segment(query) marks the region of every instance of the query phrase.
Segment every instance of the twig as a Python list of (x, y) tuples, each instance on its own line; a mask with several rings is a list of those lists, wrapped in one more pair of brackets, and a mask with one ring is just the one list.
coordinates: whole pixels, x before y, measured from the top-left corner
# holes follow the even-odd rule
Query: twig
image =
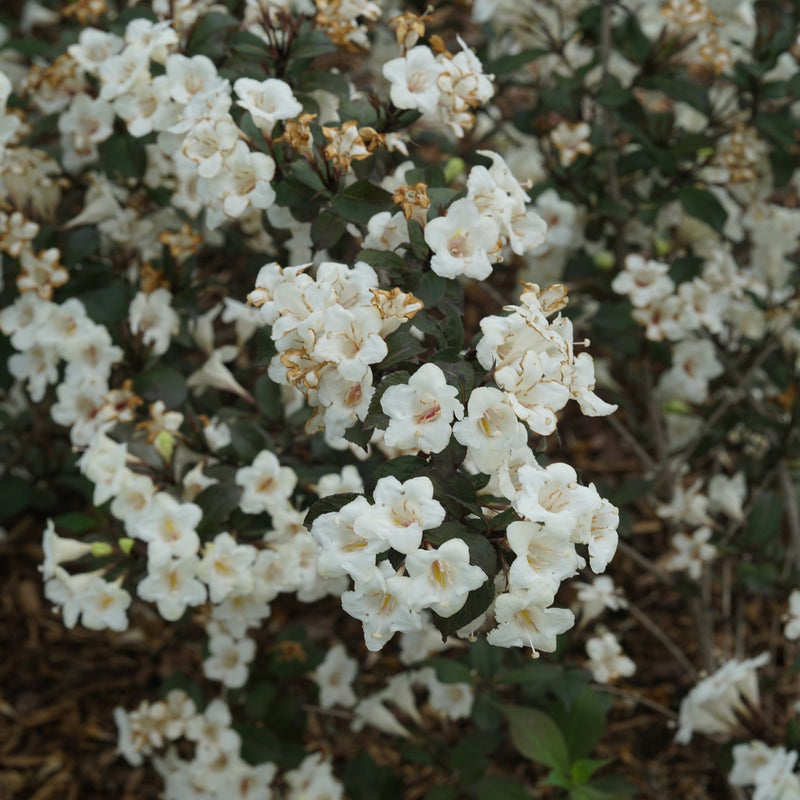
[(778, 466), (778, 475), (785, 498), (788, 522), (791, 536), (791, 545), (787, 553), (787, 557), (782, 570), (782, 578), (786, 578), (793, 567), (800, 570), (800, 508), (798, 501), (797, 492), (788, 468), (785, 462), (781, 461)]
[(656, 462), (642, 446), (632, 432), (619, 420), (615, 414), (613, 414), (605, 418), (611, 426), (631, 448), (647, 470), (649, 472), (655, 474), (658, 472), (658, 466)]
[(740, 398), (741, 393), (779, 343), (779, 338), (775, 336), (769, 340), (759, 352), (752, 363), (744, 373), (734, 389), (723, 399), (711, 414), (697, 433), (684, 449), (684, 453), (691, 454), (704, 437)]
[(594, 684), (597, 688), (608, 693), (625, 699), (647, 707), (674, 721), (678, 721), (678, 714), (667, 707), (653, 700), (634, 691), (623, 689), (613, 686), (602, 684)]
[(702, 597), (694, 596), (689, 599), (689, 606), (695, 626), (700, 659), (704, 669), (710, 673), (714, 671), (716, 665), (712, 648), (713, 638), (713, 628), (707, 606)]
[(628, 610), (637, 622), (661, 642), (664, 646), (695, 682), (698, 680), (699, 673), (683, 652), (681, 648), (646, 614), (629, 600)]
[(670, 574), (661, 568), (654, 562), (641, 554), (625, 541), (620, 539), (618, 543), (618, 549), (646, 570), (658, 578), (665, 585), (670, 586), (674, 584), (674, 580)]

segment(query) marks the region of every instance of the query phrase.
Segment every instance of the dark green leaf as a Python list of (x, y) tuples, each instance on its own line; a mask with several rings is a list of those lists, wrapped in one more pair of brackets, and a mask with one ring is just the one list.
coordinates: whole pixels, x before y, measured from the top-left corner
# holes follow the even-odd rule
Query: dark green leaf
[(499, 774), (485, 776), (469, 786), (468, 790), (475, 800), (528, 800), (531, 796), (525, 788), (508, 775)]
[(212, 41), (224, 35), (227, 29), (238, 27), (239, 21), (228, 13), (213, 11), (201, 18), (194, 28), (187, 45), (187, 54), (191, 56), (201, 54), (214, 58), (219, 55), (218, 45), (212, 46)]
[(193, 502), (203, 510), (203, 517), (197, 529), (201, 536), (213, 536), (227, 528), (227, 521), (231, 512), (238, 507), (242, 491), (241, 487), (233, 483), (233, 475), (231, 474), (228, 480), (223, 480), (204, 489), (196, 496)]
[(336, 213), (347, 221), (365, 225), (371, 217), (382, 211), (391, 211), (395, 206), (390, 193), (365, 178), (352, 184), (336, 194), (331, 199), (331, 204)]
[(271, 380), (267, 373), (259, 377), (255, 384), (253, 394), (260, 408), (268, 419), (274, 422), (282, 420), (284, 407), (282, 398), (280, 385)]
[(495, 589), (493, 581), (489, 580), (484, 585), (469, 593), (465, 604), (459, 612), (447, 618), (442, 617), (432, 612), (433, 623), (442, 635), (443, 639), (461, 628), (466, 626), (486, 611), (494, 599)]
[(570, 773), (570, 777), (572, 782), (576, 787), (587, 783), (594, 773), (598, 770), (612, 762), (613, 759), (600, 759), (602, 760), (581, 758), (573, 762)]
[(259, 681), (247, 691), (245, 701), (245, 713), (248, 720), (252, 722), (266, 721), (269, 708), (278, 692), (278, 688), (277, 684), (269, 681)]
[(718, 199), (708, 190), (693, 186), (683, 186), (678, 191), (678, 197), (686, 213), (706, 223), (716, 231), (721, 233), (727, 219), (727, 213)]
[(563, 733), (570, 756), (573, 761), (587, 757), (598, 743), (605, 728), (606, 716), (611, 704), (608, 694), (583, 684), (581, 690), (568, 704), (567, 710), (563, 714), (553, 710), (553, 716), (558, 722)]
[(0, 519), (6, 521), (11, 519), (32, 505), (36, 499), (37, 491), (32, 481), (13, 475), (8, 475), (0, 481)]
[(512, 741), (517, 750), (526, 757), (551, 769), (558, 775), (569, 776), (570, 763), (567, 745), (560, 729), (550, 716), (535, 708), (505, 704), (502, 709), (509, 723)]
[(529, 48), (518, 53), (509, 55), (502, 56), (489, 63), (486, 67), (486, 71), (497, 76), (512, 72), (516, 72), (522, 67), (549, 53), (548, 49), (542, 48)]
[(178, 371), (162, 364), (157, 364), (134, 378), (134, 388), (137, 394), (145, 400), (151, 402), (162, 400), (168, 409), (178, 409), (186, 399), (188, 392), (185, 379)]
[(484, 680), (491, 681), (494, 677), (502, 663), (502, 649), (489, 644), (485, 637), (481, 637), (471, 644), (469, 654), (470, 662), (480, 677)]
[[(54, 518), (53, 521), (56, 530), (63, 530), (78, 535), (90, 531), (95, 530), (100, 526), (100, 521), (97, 516), (90, 514), (79, 512), (67, 512)], [(2, 500), (0, 500), (0, 508), (2, 508)], [(0, 484), (0, 491), (2, 488), (2, 484)]]
[(425, 346), (412, 334), (407, 326), (402, 326), (385, 337), (388, 350), (386, 357), (378, 365), (378, 369), (385, 370), (391, 368), (411, 359), (425, 351)]
[(408, 263), (402, 255), (389, 251), (373, 249), (364, 249), (358, 254), (357, 261), (362, 261), (377, 269), (387, 269), (401, 273), (408, 268)]
[(310, 530), (313, 523), (320, 515), (327, 513), (333, 513), (337, 512), (346, 505), (361, 496), (360, 494), (350, 492), (348, 493), (340, 493), (327, 496), (316, 501), (312, 504), (307, 513), (304, 522), (305, 526)]
[(96, 252), (100, 244), (100, 237), (97, 228), (93, 226), (81, 226), (67, 231), (62, 235), (60, 245), (63, 265), (71, 272), (79, 262)]
[(347, 222), (344, 218), (335, 215), (327, 211), (321, 211), (313, 221), (311, 227), (311, 239), (313, 244), (319, 249), (330, 249), (339, 241), (345, 230)]
[(343, 771), (341, 776), (347, 791), (347, 796), (352, 800), (399, 800), (403, 795), (403, 783), (391, 768), (378, 765), (361, 749), (357, 756), (349, 762)]
[(419, 456), (409, 455), (401, 455), (390, 460), (384, 461), (378, 465), (375, 469), (370, 471), (369, 480), (373, 486), (381, 478), (390, 475), (396, 477), (399, 481), (403, 482), (423, 472), (427, 464), (427, 460)]
[(438, 679), (443, 683), (466, 683), (470, 685), (474, 683), (474, 677), (466, 666), (458, 661), (452, 659), (441, 657), (434, 657), (426, 660), (423, 665), (434, 667)]
[(301, 158), (292, 162), (288, 167), (295, 178), (305, 185), (317, 192), (326, 192), (327, 188), (319, 174), (306, 159)]
[(796, 144), (795, 133), (798, 128), (798, 122), (789, 113), (785, 112), (763, 112), (755, 117), (754, 122), (759, 131), (776, 144), (785, 148), (791, 148)]

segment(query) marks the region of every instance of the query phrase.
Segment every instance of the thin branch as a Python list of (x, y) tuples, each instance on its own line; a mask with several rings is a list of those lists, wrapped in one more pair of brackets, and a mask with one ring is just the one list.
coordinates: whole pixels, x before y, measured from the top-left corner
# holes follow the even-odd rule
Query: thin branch
[(611, 426), (631, 448), (639, 459), (647, 471), (653, 474), (657, 474), (658, 470), (658, 466), (655, 461), (643, 447), (635, 436), (618, 418), (614, 413), (605, 418)]
[(683, 651), (649, 616), (629, 600), (628, 610), (637, 622), (656, 638), (670, 653), (689, 675), (693, 681), (697, 681), (699, 677), (699, 673), (686, 656)]
[(594, 684), (600, 690), (651, 709), (673, 721), (678, 721), (678, 714), (667, 707), (649, 698), (634, 691), (619, 688), (614, 686), (603, 684)]
[(673, 577), (654, 562), (643, 555), (621, 538), (618, 543), (618, 549), (625, 555), (629, 557), (648, 572), (657, 577), (664, 585), (671, 586), (675, 583)]
[(783, 579), (787, 577), (792, 568), (800, 571), (800, 508), (796, 489), (786, 463), (782, 460), (778, 466), (778, 474), (785, 499), (789, 528), (791, 536), (791, 543), (783, 569), (782, 574)]

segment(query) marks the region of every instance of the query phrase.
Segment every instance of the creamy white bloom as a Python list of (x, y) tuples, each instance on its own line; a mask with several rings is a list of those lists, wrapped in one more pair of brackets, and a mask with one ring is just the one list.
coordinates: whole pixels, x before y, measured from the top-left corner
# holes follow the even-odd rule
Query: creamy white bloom
[(554, 598), (553, 590), (546, 585), (536, 585), (524, 591), (515, 591), (502, 593), (495, 599), (495, 618), (498, 626), (488, 632), (487, 641), (493, 645), (503, 647), (530, 647), (535, 658), (538, 654), (537, 650), (552, 652), (556, 647), (556, 637), (572, 627), (574, 623), (574, 615), (567, 609), (549, 607)]
[(162, 553), (148, 558), (147, 576), (137, 585), (137, 593), (142, 599), (156, 603), (159, 613), (165, 620), (174, 621), (182, 617), (188, 606), (196, 606), (205, 602), (207, 597), (206, 587), (197, 578), (198, 558), (195, 554), (176, 558), (166, 553)]
[(500, 467), (504, 460), (511, 451), (526, 444), (528, 437), (527, 431), (515, 414), (505, 393), (493, 387), (482, 386), (473, 390), (469, 397), (466, 417), (453, 425), (453, 433), (458, 442), (468, 447), (469, 457), (481, 473), (490, 474)]
[(452, 434), (451, 423), (454, 417), (462, 419), (464, 407), (457, 398), (458, 392), (456, 388), (448, 384), (442, 370), (433, 363), (425, 363), (410, 378), (408, 384), (388, 387), (381, 398), (381, 409), (391, 418), (383, 438), (389, 446), (405, 449), (415, 448), (427, 452), (441, 452), (447, 445)]
[(425, 116), (432, 117), (436, 112), (440, 97), (440, 92), (437, 82), (444, 69), (427, 46), (419, 45), (408, 51), (404, 57), (391, 60), (384, 64), (382, 71), (385, 78), (391, 82), (390, 98), (393, 104), (399, 109), (417, 109)]
[(420, 549), (408, 554), (405, 561), (406, 570), (412, 580), (410, 594), (412, 606), (416, 609), (428, 608), (443, 617), (451, 617), (463, 607), (469, 593), (486, 583), (488, 576), (479, 566), (470, 564), (470, 556), (467, 544), (462, 539), (454, 538), (444, 542), (435, 549), (427, 550)]
[(171, 306), (172, 294), (166, 288), (159, 288), (148, 294), (141, 292), (137, 293), (129, 307), (128, 320), (131, 331), (134, 335), (142, 333), (142, 341), (145, 346), (151, 345), (153, 355), (163, 355), (169, 348), (171, 336), (178, 331), (180, 319), (175, 311)]
[(411, 581), (408, 577), (396, 574), (389, 561), (381, 561), (371, 572), (366, 579), (357, 581), (353, 591), (345, 592), (342, 596), (342, 608), (353, 617), (362, 621), (364, 632), (365, 644), (370, 651), (379, 651), (397, 631), (406, 631), (419, 629), (422, 624), (419, 613), (411, 609), (409, 593)]
[(297, 482), (297, 477), (294, 471), (289, 467), (282, 466), (274, 453), (264, 450), (259, 453), (251, 466), (241, 468), (236, 472), (235, 483), (244, 489), (239, 504), (243, 512), (250, 514), (257, 514), (265, 511), (273, 514), (285, 506)]
[(254, 585), (250, 569), (255, 560), (257, 552), (253, 545), (239, 544), (228, 532), (217, 534), (213, 541), (205, 543), (202, 558), (197, 568), (198, 577), (209, 586), (209, 597), (212, 603), (219, 603), (232, 593), (248, 593)]
[(361, 536), (379, 540), (387, 547), (391, 547), (399, 552), (407, 554), (415, 552), (422, 542), (423, 531), (438, 527), (445, 519), (445, 510), (433, 496), (433, 485), (429, 478), (422, 476), (410, 479), (402, 483), (392, 475), (378, 479), (373, 493), (374, 505), (364, 510), (354, 522), (354, 530)]
[(358, 672), (358, 665), (355, 659), (349, 657), (343, 644), (338, 644), (328, 650), (323, 661), (310, 675), (319, 688), (319, 701), (322, 708), (331, 708), (338, 705), (350, 708), (356, 704), (357, 698), (352, 688), (352, 684)]
[(491, 217), (481, 215), (471, 199), (462, 198), (450, 204), (446, 216), (434, 218), (425, 226), (424, 239), (434, 253), (431, 259), (431, 269), (441, 277), (454, 278), (462, 275), (478, 280), (484, 280), (491, 274), (492, 264), (498, 259), (494, 256), (499, 250), (499, 228)]
[(665, 568), (671, 571), (681, 571), (686, 570), (692, 579), (699, 580), (705, 564), (715, 558), (717, 554), (717, 549), (710, 541), (713, 531), (707, 526), (701, 526), (694, 531), (691, 536), (679, 532), (673, 536), (672, 543), (676, 552), (672, 553), (664, 563)]
[(283, 81), (275, 78), (270, 78), (260, 82), (249, 78), (240, 78), (233, 84), (233, 90), (238, 97), (237, 104), (249, 112), (256, 124), (266, 135), (270, 135), (274, 126), (277, 121), (289, 119), (302, 113), (303, 107), (293, 95), (291, 87)]
[(756, 669), (769, 663), (769, 654), (765, 652), (755, 658), (739, 661), (734, 659), (727, 662), (717, 671), (697, 684), (681, 702), (679, 714), (679, 728), (674, 741), (688, 745), (695, 731), (711, 735), (716, 734), (731, 735), (739, 726), (737, 714), (748, 714), (748, 707), (759, 708), (759, 694)]
[(610, 683), (620, 677), (629, 677), (634, 674), (636, 667), (635, 663), (624, 654), (620, 645), (612, 632), (606, 632), (599, 636), (590, 638), (586, 642), (586, 651), (589, 658), (588, 666), (595, 681), (599, 683)]

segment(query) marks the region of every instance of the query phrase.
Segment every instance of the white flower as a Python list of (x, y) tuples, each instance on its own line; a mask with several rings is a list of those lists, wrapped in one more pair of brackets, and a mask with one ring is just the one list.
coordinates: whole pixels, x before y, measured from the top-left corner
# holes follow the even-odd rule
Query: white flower
[(437, 81), (444, 69), (436, 60), (431, 50), (426, 46), (419, 45), (409, 50), (404, 57), (398, 58), (385, 63), (382, 70), (384, 77), (391, 82), (390, 98), (393, 104), (399, 109), (416, 109), (429, 118), (436, 112), (440, 97)]
[(575, 574), (581, 562), (567, 528), (546, 525), (526, 520), (512, 522), (507, 529), (507, 535), (509, 546), (517, 556), (512, 563), (508, 575), (509, 585), (514, 589), (527, 589), (535, 585), (548, 585), (555, 591), (562, 580)]
[(595, 578), (591, 584), (577, 582), (573, 584), (577, 589), (577, 599), (581, 606), (583, 622), (588, 622), (599, 616), (605, 609), (616, 611), (627, 607), (627, 603), (620, 591), (616, 589), (611, 578), (604, 575)]
[(127, 610), (131, 602), (131, 595), (121, 587), (121, 579), (114, 582), (109, 582), (96, 573), (78, 590), (75, 600), (81, 608), (81, 619), (84, 627), (94, 630), (101, 630), (107, 628), (118, 632), (126, 630), (128, 626)]
[(56, 534), (53, 521), (49, 518), (43, 536), (42, 547), (44, 555), (44, 561), (39, 567), (45, 581), (54, 576), (55, 567), (63, 563), (79, 559), (92, 552), (92, 545), (70, 538), (61, 537)]
[(239, 504), (241, 510), (249, 514), (257, 514), (265, 511), (272, 514), (284, 507), (287, 503), (297, 482), (297, 476), (292, 468), (282, 466), (274, 453), (264, 450), (258, 454), (251, 466), (241, 468), (236, 472), (235, 483), (244, 489)]
[(441, 452), (449, 443), (452, 431), (451, 422), (454, 416), (460, 420), (463, 415), (463, 406), (457, 398), (458, 392), (456, 388), (448, 384), (442, 370), (433, 363), (425, 363), (411, 377), (407, 385), (390, 386), (381, 397), (381, 409), (391, 418), (383, 439), (389, 446), (404, 449), (416, 449), (431, 453)]
[(293, 95), (291, 87), (282, 80), (270, 78), (261, 82), (248, 78), (240, 78), (233, 84), (233, 90), (239, 98), (236, 103), (248, 111), (256, 124), (266, 136), (271, 135), (273, 127), (277, 121), (292, 118), (302, 113), (303, 108)]
[(317, 752), (306, 757), (296, 769), (285, 772), (283, 777), (289, 788), (288, 797), (297, 800), (340, 800), (344, 797), (344, 787), (334, 775), (330, 760), (324, 759), (321, 753)]
[(759, 695), (756, 669), (769, 663), (769, 654), (765, 652), (754, 658), (743, 661), (729, 660), (716, 672), (698, 683), (682, 701), (679, 713), (679, 728), (674, 741), (688, 745), (694, 732), (730, 735), (739, 727), (738, 714), (747, 714), (749, 708), (759, 708)]
[(429, 478), (422, 476), (410, 479), (402, 483), (392, 475), (378, 480), (373, 493), (375, 504), (364, 511), (354, 522), (355, 532), (366, 538), (379, 540), (401, 553), (407, 554), (416, 551), (422, 540), (423, 531), (438, 527), (444, 521), (445, 511), (439, 502), (433, 498), (433, 485)]
[(252, 589), (253, 583), (250, 568), (254, 563), (257, 552), (252, 545), (239, 544), (228, 532), (217, 534), (213, 541), (205, 543), (203, 557), (197, 568), (197, 575), (209, 586), (209, 596), (212, 603), (220, 603), (229, 595), (235, 593), (247, 593)]
[(793, 589), (789, 597), (789, 606), (787, 614), (785, 618), (784, 636), (790, 640), (795, 640), (800, 639), (800, 589)]
[(210, 636), (208, 644), (209, 656), (203, 663), (203, 671), (206, 677), (219, 681), (229, 688), (241, 688), (246, 683), (249, 672), (249, 665), (255, 657), (255, 641), (249, 638), (235, 639), (223, 633)]
[(342, 607), (351, 616), (362, 621), (366, 646), (371, 651), (379, 651), (395, 632), (419, 629), (422, 625), (419, 614), (411, 608), (409, 593), (411, 580), (407, 577), (396, 574), (388, 561), (381, 561), (371, 572), (367, 579), (357, 581), (353, 591), (345, 592), (342, 596)]
[(501, 594), (495, 599), (495, 615), (497, 627), (487, 633), (487, 641), (493, 645), (503, 647), (531, 647), (533, 657), (539, 656), (537, 650), (552, 652), (556, 649), (556, 636), (572, 628), (575, 617), (569, 609), (549, 608), (554, 598), (552, 588), (542, 583), (524, 591), (514, 591)]
[(607, 632), (600, 636), (587, 639), (586, 650), (590, 660), (588, 665), (596, 682), (601, 683), (609, 683), (620, 677), (628, 677), (634, 674), (636, 668), (635, 664), (631, 659), (624, 655), (622, 649), (613, 633)]
[(131, 535), (148, 542), (148, 557), (158, 559), (164, 556), (173, 556), (179, 558), (196, 555), (200, 545), (200, 539), (195, 529), (202, 519), (202, 510), (195, 503), (180, 503), (164, 491), (155, 493), (146, 510), (126, 522), (126, 528)]
[(742, 471), (730, 477), (723, 474), (714, 475), (708, 482), (707, 491), (710, 511), (724, 513), (732, 519), (742, 521), (744, 518), (742, 506), (747, 495), (746, 477)]
[(385, 540), (373, 534), (372, 527), (368, 526), (364, 536), (355, 529), (356, 522), (372, 508), (365, 497), (359, 497), (343, 506), (338, 512), (323, 513), (315, 519), (311, 527), (311, 534), (320, 547), (317, 568), (319, 574), (325, 577), (335, 577), (347, 574), (357, 580), (365, 580), (369, 578), (375, 565), (377, 555), (388, 547)]
[(460, 611), (466, 601), (469, 592), (478, 588), (488, 581), (488, 575), (478, 566), (470, 564), (470, 556), (467, 544), (462, 539), (454, 538), (442, 543), (437, 549), (425, 550), (418, 550), (407, 555), (405, 563), (406, 569), (412, 580), (410, 592), (412, 607), (419, 609), (428, 608), (443, 617), (449, 617)]
[(453, 433), (458, 442), (467, 446), (470, 458), (481, 473), (490, 474), (497, 470), (511, 451), (527, 444), (528, 435), (525, 428), (518, 419), (508, 400), (507, 394), (493, 387), (483, 386), (473, 390), (469, 397), (466, 417), (453, 425)]
[(134, 335), (141, 333), (143, 345), (152, 345), (152, 355), (162, 355), (168, 350), (171, 336), (178, 331), (180, 320), (177, 314), (171, 306), (172, 295), (167, 289), (159, 288), (148, 294), (139, 292), (133, 300), (129, 308), (128, 320), (131, 331)]
[(175, 558), (168, 554), (162, 553), (148, 558), (147, 576), (137, 585), (137, 593), (142, 599), (156, 603), (159, 613), (165, 620), (172, 621), (180, 619), (187, 607), (200, 605), (206, 601), (207, 594), (206, 587), (196, 577), (199, 560), (196, 555)]
[(323, 661), (310, 675), (319, 688), (319, 701), (322, 708), (331, 708), (336, 705), (351, 707), (356, 704), (357, 699), (352, 687), (352, 683), (358, 671), (358, 666), (356, 660), (348, 656), (345, 647), (341, 644), (337, 644), (329, 650)]
[(627, 294), (635, 308), (644, 308), (673, 293), (675, 285), (668, 275), (668, 265), (654, 260), (646, 260), (638, 254), (629, 254), (625, 260), (625, 269), (616, 276), (611, 284), (612, 289), (619, 294)]
[(474, 690), (470, 684), (461, 682), (445, 683), (437, 679), (434, 669), (421, 669), (416, 672), (417, 680), (414, 682), (422, 682), (429, 691), (429, 702), (432, 708), (451, 720), (468, 719), (472, 710), (474, 699)]
[(755, 740), (732, 747), (734, 763), (728, 779), (733, 786), (754, 785), (753, 800), (797, 800), (800, 796), (800, 777), (793, 772), (798, 756), (797, 751), (788, 751), (783, 747), (769, 747), (761, 741)]
[(432, 250), (431, 269), (438, 275), (448, 278), (455, 278), (461, 275), (482, 281), (491, 274), (492, 264), (498, 260), (500, 230), (492, 218), (481, 214), (471, 199), (462, 197), (451, 204), (445, 216), (436, 217), (426, 225), (424, 234), (425, 240)]
[(713, 532), (708, 526), (703, 526), (696, 529), (691, 536), (679, 532), (673, 536), (672, 544), (677, 552), (673, 553), (664, 563), (666, 569), (672, 571), (679, 571), (686, 570), (692, 579), (699, 580), (705, 563), (714, 559), (718, 553), (715, 546), (709, 542)]

